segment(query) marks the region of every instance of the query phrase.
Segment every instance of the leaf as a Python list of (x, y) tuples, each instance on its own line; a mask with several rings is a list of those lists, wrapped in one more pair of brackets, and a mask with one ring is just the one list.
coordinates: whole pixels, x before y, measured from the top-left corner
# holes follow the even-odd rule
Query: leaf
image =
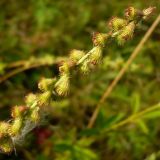
[(160, 118), (160, 110), (156, 110), (158, 111), (155, 111), (148, 113), (143, 116), (143, 118), (149, 119)]
[(74, 151), (73, 151), (75, 156), (77, 160), (83, 160), (81, 159), (86, 160), (96, 160), (97, 158), (97, 157), (96, 153), (91, 150), (87, 148), (83, 148), (78, 146), (76, 146), (74, 147)]
[(119, 115), (114, 115), (107, 119), (104, 125), (104, 128), (107, 128), (112, 125), (121, 120), (124, 116), (124, 114), (122, 113), (117, 114)]
[(113, 115), (108, 118), (106, 118), (104, 112), (100, 111), (102, 112), (99, 112), (99, 114), (97, 118), (96, 125), (98, 128), (102, 129), (107, 128), (113, 124), (120, 120), (124, 117), (124, 114), (122, 113), (116, 114), (118, 115)]
[(93, 143), (94, 139), (95, 138), (93, 138), (84, 137), (80, 139), (77, 143), (77, 145), (85, 147), (88, 147)]

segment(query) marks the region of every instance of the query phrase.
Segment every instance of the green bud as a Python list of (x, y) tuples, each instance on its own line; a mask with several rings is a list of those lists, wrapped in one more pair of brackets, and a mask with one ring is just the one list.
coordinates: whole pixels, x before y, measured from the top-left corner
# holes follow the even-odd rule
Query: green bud
[(69, 75), (68, 74), (64, 74), (60, 76), (60, 78), (55, 85), (55, 89), (56, 93), (60, 96), (66, 96), (69, 92), (70, 83), (69, 79)]
[(99, 63), (102, 57), (102, 47), (98, 46), (94, 47), (90, 52), (91, 53), (89, 58), (91, 63), (94, 64), (95, 64)]
[(74, 61), (74, 62), (78, 62), (85, 54), (86, 53), (80, 50), (73, 49), (70, 53), (70, 59)]
[(51, 91), (47, 91), (43, 93), (38, 96), (38, 103), (40, 106), (44, 105), (48, 105), (49, 102), (51, 97), (52, 93)]
[(112, 18), (109, 22), (109, 26), (114, 32), (117, 31), (118, 31), (127, 25), (127, 21), (124, 19), (116, 17), (112, 17)]
[(12, 139), (11, 141), (10, 137), (2, 137), (4, 138), (0, 139), (0, 150), (5, 153), (7, 153), (7, 154), (12, 152), (14, 148), (13, 149)]
[(42, 91), (52, 90), (53, 87), (56, 80), (57, 79), (49, 78), (42, 78), (38, 84), (38, 88)]
[(133, 36), (135, 28), (135, 23), (133, 22), (131, 22), (118, 34), (117, 39), (119, 45), (123, 45), (126, 41), (130, 40)]
[(10, 130), (10, 134), (11, 136), (15, 136), (19, 134), (20, 134), (20, 129), (21, 131), (22, 125), (23, 123), (22, 118), (18, 117), (19, 118), (15, 118), (12, 123)]

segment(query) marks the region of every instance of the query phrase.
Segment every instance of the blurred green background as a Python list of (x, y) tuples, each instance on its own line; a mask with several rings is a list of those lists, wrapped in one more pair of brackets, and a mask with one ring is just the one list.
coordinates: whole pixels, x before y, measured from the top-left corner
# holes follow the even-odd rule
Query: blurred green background
[[(51, 77), (58, 76), (57, 65), (55, 62), (59, 57), (68, 56), (70, 49), (76, 49), (89, 50), (93, 45), (91, 40), (93, 31), (105, 32), (108, 31), (107, 22), (111, 16), (123, 16), (125, 8), (132, 6), (142, 9), (151, 6), (157, 6), (157, 11), (150, 19), (139, 26), (133, 39), (122, 47), (113, 42), (105, 46), (103, 62), (97, 70), (87, 76), (81, 76), (75, 73), (72, 78), (71, 91), (70, 95), (66, 98), (61, 99), (52, 102), (49, 109), (51, 113), (43, 124), (28, 135), (26, 140), (16, 147), (17, 154), (6, 155), (0, 154), (0, 159), (15, 160), (144, 160), (153, 160), (158, 159), (160, 148), (160, 128), (159, 124), (160, 116), (160, 110), (151, 114), (144, 120), (123, 126), (114, 131), (102, 134), (98, 133), (118, 121), (127, 117), (133, 113), (136, 109), (141, 110), (154, 105), (160, 102), (160, 24), (156, 29), (141, 51), (139, 55), (135, 60), (103, 106), (97, 119), (95, 127), (91, 130), (86, 130), (85, 128), (93, 111), (101, 96), (109, 84), (115, 77), (138, 43), (152, 23), (160, 11), (160, 0), (122, 0), (69, 0), (0, 0), (0, 101), (0, 120), (9, 120), (10, 110), (12, 106), (22, 104), (25, 96), (28, 93), (38, 91), (37, 87), (37, 83), (41, 77)], [(26, 70), (25, 67), (39, 63), (43, 65)], [(12, 74), (7, 78), (8, 74)]]

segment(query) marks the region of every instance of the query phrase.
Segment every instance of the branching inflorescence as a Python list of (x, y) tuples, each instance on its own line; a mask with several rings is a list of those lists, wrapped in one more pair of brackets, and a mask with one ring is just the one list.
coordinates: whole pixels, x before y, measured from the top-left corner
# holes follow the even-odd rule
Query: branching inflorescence
[(11, 120), (7, 122), (0, 122), (0, 150), (4, 153), (9, 153), (13, 151), (15, 145), (25, 138), (26, 134), (41, 123), (44, 117), (45, 106), (49, 105), (50, 102), (53, 96), (65, 96), (69, 93), (70, 85), (70, 79), (73, 69), (79, 70), (83, 74), (89, 73), (93, 68), (99, 64), (102, 58), (102, 51), (104, 47), (106, 42), (110, 39), (116, 39), (119, 45), (122, 45), (133, 37), (134, 32), (137, 25), (140, 21), (149, 17), (155, 8), (156, 7), (150, 7), (141, 11), (132, 7), (128, 7), (125, 12), (125, 18), (112, 17), (109, 23), (110, 33), (94, 33), (92, 40), (94, 45), (92, 49), (87, 52), (75, 49), (71, 51), (68, 59), (62, 62), (59, 68), (60, 75), (59, 79), (53, 78), (42, 78), (38, 84), (38, 88), (40, 89), (40, 93), (34, 94), (32, 93), (26, 96), (25, 101), (25, 105), (13, 107), (11, 113)]

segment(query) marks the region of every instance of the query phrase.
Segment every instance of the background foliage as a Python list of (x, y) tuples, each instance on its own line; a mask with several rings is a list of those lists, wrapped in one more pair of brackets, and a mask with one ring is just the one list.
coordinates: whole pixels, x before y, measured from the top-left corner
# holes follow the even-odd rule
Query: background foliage
[(58, 76), (57, 68), (57, 64), (49, 65), (55, 62), (56, 57), (67, 56), (69, 51), (74, 48), (79, 49), (88, 49), (92, 48), (91, 37), (92, 32), (97, 31), (103, 32), (107, 30), (106, 22), (110, 17), (115, 15), (122, 16), (124, 9), (131, 5), (141, 9), (151, 5), (157, 7), (157, 13), (148, 21), (140, 25), (132, 41), (121, 47), (115, 43), (111, 43), (105, 48), (103, 62), (97, 70), (87, 76), (79, 77), (76, 73), (72, 78), (71, 94), (66, 98), (61, 99), (52, 102), (49, 108), (50, 114), (44, 123), (44, 125), (39, 127), (29, 134), (23, 145), (16, 148), (17, 152), (17, 157), (14, 152), (10, 155), (0, 155), (0, 159), (7, 159), (46, 160), (50, 159), (61, 160), (104, 160), (108, 159), (129, 160), (139, 160), (143, 159), (152, 160), (158, 159), (160, 147), (160, 129), (159, 125), (160, 111), (153, 112), (147, 115), (145, 119), (140, 119), (110, 132), (104, 132), (108, 127), (136, 112), (159, 103), (160, 99), (160, 28), (158, 27), (141, 52), (110, 96), (108, 100), (104, 103), (97, 120), (94, 128), (90, 130), (85, 129), (94, 108), (107, 86), (115, 77), (151, 24), (160, 10), (160, 0), (154, 0), (147, 1), (143, 0), (125, 0), (121, 2), (116, 0), (109, 1), (107, 0), (60, 0), (56, 1), (50, 0), (29, 0), (25, 1), (21, 0), (0, 0), (0, 72), (1, 78), (14, 69), (13, 67), (16, 62), (29, 62), (25, 64), (29, 66), (32, 61), (46, 63), (50, 64), (19, 73), (4, 81), (0, 85), (0, 97), (1, 101), (0, 106), (0, 120), (9, 119), (10, 108), (15, 105), (23, 103), (24, 96), (31, 91), (37, 92), (37, 83), (41, 77), (51, 77)]

